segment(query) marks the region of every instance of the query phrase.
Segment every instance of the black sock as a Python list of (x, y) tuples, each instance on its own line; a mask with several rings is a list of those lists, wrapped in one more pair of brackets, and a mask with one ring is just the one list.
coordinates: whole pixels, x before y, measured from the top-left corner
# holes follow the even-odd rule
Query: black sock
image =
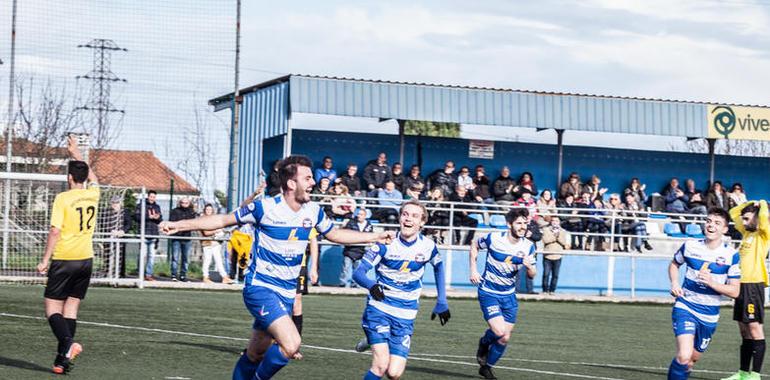
[(293, 314), (292, 319), (298, 331), (301, 337), (302, 334), (303, 316), (303, 315), (299, 314), (301, 315), (294, 315)]
[(76, 332), (77, 321), (78, 320), (69, 318), (64, 318), (67, 323), (71, 337), (74, 340)]
[(72, 341), (72, 337), (69, 331), (66, 320), (64, 318), (61, 313), (57, 313), (52, 315), (47, 319), (52, 330), (58, 341), (57, 352), (62, 355), (66, 354)]
[(766, 344), (764, 339), (760, 340), (753, 340), (753, 360), (752, 371), (757, 373), (761, 372), (765, 351)]
[(742, 344), (740, 348), (740, 370), (747, 372), (751, 371), (750, 370), (750, 363), (752, 358), (753, 352), (753, 340), (749, 339), (743, 339)]

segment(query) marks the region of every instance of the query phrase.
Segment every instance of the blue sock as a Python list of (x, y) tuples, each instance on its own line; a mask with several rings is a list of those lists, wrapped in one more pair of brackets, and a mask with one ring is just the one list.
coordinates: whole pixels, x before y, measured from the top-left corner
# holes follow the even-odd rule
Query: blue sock
[(370, 370), (365, 374), (363, 380), (380, 380), (381, 378), (382, 377), (375, 374)]
[(492, 344), (493, 341), (497, 339), (496, 335), (493, 333), (491, 329), (487, 329), (481, 341), (483, 344), (488, 345)]
[(671, 363), (669, 368), (668, 375), (668, 380), (687, 380), (689, 377), (688, 366), (684, 364), (681, 364), (674, 358)]
[(288, 364), (289, 360), (280, 350), (278, 344), (273, 344), (266, 352), (262, 361), (257, 368), (255, 375), (255, 379), (260, 380), (267, 380), (271, 378), (281, 369)]
[(250, 380), (254, 377), (258, 364), (259, 363), (254, 363), (249, 360), (247, 354), (244, 352), (241, 356), (237, 362), (233, 372), (232, 380)]
[(497, 339), (492, 343), (487, 359), (487, 365), (494, 366), (497, 362), (503, 355), (505, 351), (507, 345), (501, 344)]

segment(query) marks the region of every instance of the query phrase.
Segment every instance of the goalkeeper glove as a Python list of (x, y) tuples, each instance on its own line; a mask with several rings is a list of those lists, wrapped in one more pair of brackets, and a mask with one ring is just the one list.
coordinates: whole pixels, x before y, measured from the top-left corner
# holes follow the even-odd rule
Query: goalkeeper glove
[(447, 303), (437, 303), (433, 310), (431, 316), (431, 320), (435, 320), (437, 315), (442, 326), (447, 323), (451, 316)]
[(374, 284), (369, 290), (371, 297), (377, 301), (382, 301), (385, 297), (384, 291), (384, 287), (380, 284)]

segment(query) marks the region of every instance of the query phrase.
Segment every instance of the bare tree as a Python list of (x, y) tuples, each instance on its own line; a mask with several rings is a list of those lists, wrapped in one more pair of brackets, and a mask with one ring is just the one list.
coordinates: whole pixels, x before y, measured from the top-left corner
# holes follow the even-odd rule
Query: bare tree
[[(739, 156), (766, 157), (770, 156), (770, 142), (765, 141), (745, 140), (741, 140), (719, 139), (715, 145), (715, 153), (718, 154)], [(708, 142), (704, 139), (699, 139), (686, 142), (685, 147), (685, 151), (691, 153), (708, 153)], [(680, 149), (674, 146), (670, 146), (672, 151), (679, 151)]]
[[(212, 137), (209, 132), (211, 130), (205, 118), (197, 107), (193, 107), (194, 119), (192, 124), (184, 128), (184, 141), (185, 153), (177, 164), (178, 168), (193, 185), (203, 192), (207, 187), (207, 181), (211, 178), (210, 173), (214, 156), (214, 152), (216, 141)], [(209, 194), (205, 194), (204, 198)]]

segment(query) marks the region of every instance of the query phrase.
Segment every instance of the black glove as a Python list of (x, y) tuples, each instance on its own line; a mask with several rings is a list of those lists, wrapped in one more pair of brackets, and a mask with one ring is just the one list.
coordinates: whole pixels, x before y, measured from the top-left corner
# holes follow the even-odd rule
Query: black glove
[(450, 318), (451, 314), (446, 304), (438, 303), (434, 309), (431, 315), (431, 320), (434, 320), (437, 315), (442, 326), (446, 324)]
[(377, 300), (378, 301), (382, 301), (385, 297), (384, 291), (384, 287), (383, 286), (379, 284), (374, 284), (369, 290), (369, 292), (373, 299)]

